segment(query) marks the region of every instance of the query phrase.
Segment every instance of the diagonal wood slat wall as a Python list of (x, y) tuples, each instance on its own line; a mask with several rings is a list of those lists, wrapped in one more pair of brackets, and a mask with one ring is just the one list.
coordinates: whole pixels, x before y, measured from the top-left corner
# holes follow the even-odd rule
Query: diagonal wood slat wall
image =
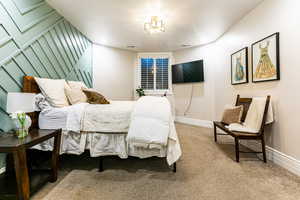
[[(93, 83), (92, 77), (92, 45), (90, 41), (43, 0), (0, 0), (0, 128), (7, 131), (13, 127), (6, 111), (6, 97), (8, 92), (17, 92), (21, 91), (22, 85), (22, 76), (29, 75), (48, 78), (74, 80), (81, 80), (91, 87)], [(0, 169), (2, 160), (0, 156)]]

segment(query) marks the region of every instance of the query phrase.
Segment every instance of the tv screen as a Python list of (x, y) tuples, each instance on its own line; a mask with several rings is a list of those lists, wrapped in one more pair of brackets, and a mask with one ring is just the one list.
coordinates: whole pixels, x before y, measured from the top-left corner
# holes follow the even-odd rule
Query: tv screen
[(200, 82), (204, 82), (203, 59), (198, 61), (195, 61), (186, 63), (178, 64), (172, 66), (172, 80), (173, 84), (180, 83), (189, 83)]

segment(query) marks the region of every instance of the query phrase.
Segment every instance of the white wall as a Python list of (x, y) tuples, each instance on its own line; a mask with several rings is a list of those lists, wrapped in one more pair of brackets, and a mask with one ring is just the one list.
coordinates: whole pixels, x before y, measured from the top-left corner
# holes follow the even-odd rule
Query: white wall
[[(298, 128), (300, 108), (300, 94), (299, 90), (300, 82), (300, 17), (300, 1), (294, 0), (266, 0), (242, 19), (217, 41), (209, 46), (196, 48), (174, 53), (175, 60), (186, 61), (200, 58), (204, 58), (206, 68), (213, 68), (213, 70), (208, 69), (208, 77), (214, 79), (204, 83), (205, 91), (213, 91), (213, 97), (214, 101), (209, 101), (213, 98), (210, 95), (202, 97), (201, 101), (195, 101), (193, 107), (195, 108), (202, 107), (204, 110), (198, 110), (199, 117), (208, 112), (212, 113), (213, 118), (220, 118), (225, 104), (233, 103), (237, 93), (243, 96), (258, 96), (271, 94), (272, 98), (276, 121), (271, 127), (267, 128), (267, 144), (279, 151), (300, 160), (300, 133)], [(260, 83), (252, 83), (236, 86), (231, 86), (230, 75), (230, 55), (234, 52), (259, 40), (276, 32), (280, 32), (281, 70), (281, 80), (279, 81)], [(249, 69), (250, 81), (251, 79), (251, 66)], [(201, 102), (206, 102), (205, 107), (203, 107)], [(182, 93), (174, 95), (179, 95), (186, 96)]]
[(131, 51), (122, 50), (94, 44), (93, 49), (93, 66), (94, 84), (94, 88), (99, 91), (105, 96), (113, 100), (132, 100), (134, 95), (134, 83), (135, 65), (136, 53)]
[[(300, 60), (300, 25), (299, 21), (300, 17), (300, 1), (292, 0), (267, 0), (259, 6), (243, 19), (215, 44), (218, 49), (220, 62), (217, 68), (220, 73), (216, 73), (215, 90), (215, 98), (220, 100), (215, 105), (218, 117), (222, 111), (223, 103), (233, 101), (233, 95), (239, 93), (246, 96), (263, 95), (271, 94), (274, 105), (276, 122), (267, 132), (268, 144), (278, 150), (284, 153), (300, 160), (300, 135), (297, 126), (299, 122), (298, 114), (300, 111), (300, 94), (299, 90), (300, 80), (300, 70), (299, 66)], [(248, 45), (275, 32), (280, 32), (281, 70), (281, 80), (276, 82), (250, 84), (239, 86), (230, 86), (230, 69), (226, 66), (230, 66), (230, 59), (228, 59), (231, 53), (243, 46)]]
[[(211, 46), (206, 46), (204, 47), (192, 48), (180, 51), (173, 52), (173, 56), (175, 64), (204, 59), (204, 77), (205, 81), (203, 83), (183, 84), (173, 84), (173, 92), (175, 100), (175, 108), (177, 116), (184, 116), (185, 111), (186, 112), (185, 116), (191, 118), (195, 118), (203, 120), (213, 120), (213, 114), (212, 110), (214, 110), (213, 105), (214, 98), (213, 96), (214, 74), (213, 72), (214, 68), (214, 60), (210, 59)], [(188, 107), (192, 90), (193, 86), (193, 91), (191, 104), (189, 108)]]

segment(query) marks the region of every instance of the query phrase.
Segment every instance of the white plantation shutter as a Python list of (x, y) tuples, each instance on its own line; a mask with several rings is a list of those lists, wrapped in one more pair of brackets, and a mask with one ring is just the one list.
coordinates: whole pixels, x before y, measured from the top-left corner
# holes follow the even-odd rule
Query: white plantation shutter
[(153, 90), (154, 88), (154, 59), (152, 58), (141, 58), (141, 87), (146, 90)]
[(168, 71), (169, 67), (169, 59), (167, 58), (159, 58), (157, 59), (156, 60), (156, 89), (159, 90), (165, 90), (169, 89), (169, 75)]
[(159, 90), (169, 90), (169, 65), (170, 67), (169, 58), (167, 57), (163, 57), (157, 56), (149, 57), (145, 56), (147, 57), (141, 57), (140, 60), (140, 85), (142, 89), (147, 90), (154, 90), (152, 91)]

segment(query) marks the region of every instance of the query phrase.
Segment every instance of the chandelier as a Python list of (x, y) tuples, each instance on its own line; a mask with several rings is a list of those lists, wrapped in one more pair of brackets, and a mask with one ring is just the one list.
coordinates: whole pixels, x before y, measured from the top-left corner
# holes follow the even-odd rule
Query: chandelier
[(165, 24), (162, 19), (157, 16), (152, 16), (150, 22), (146, 22), (144, 25), (144, 30), (148, 33), (150, 34), (155, 33), (165, 32)]

